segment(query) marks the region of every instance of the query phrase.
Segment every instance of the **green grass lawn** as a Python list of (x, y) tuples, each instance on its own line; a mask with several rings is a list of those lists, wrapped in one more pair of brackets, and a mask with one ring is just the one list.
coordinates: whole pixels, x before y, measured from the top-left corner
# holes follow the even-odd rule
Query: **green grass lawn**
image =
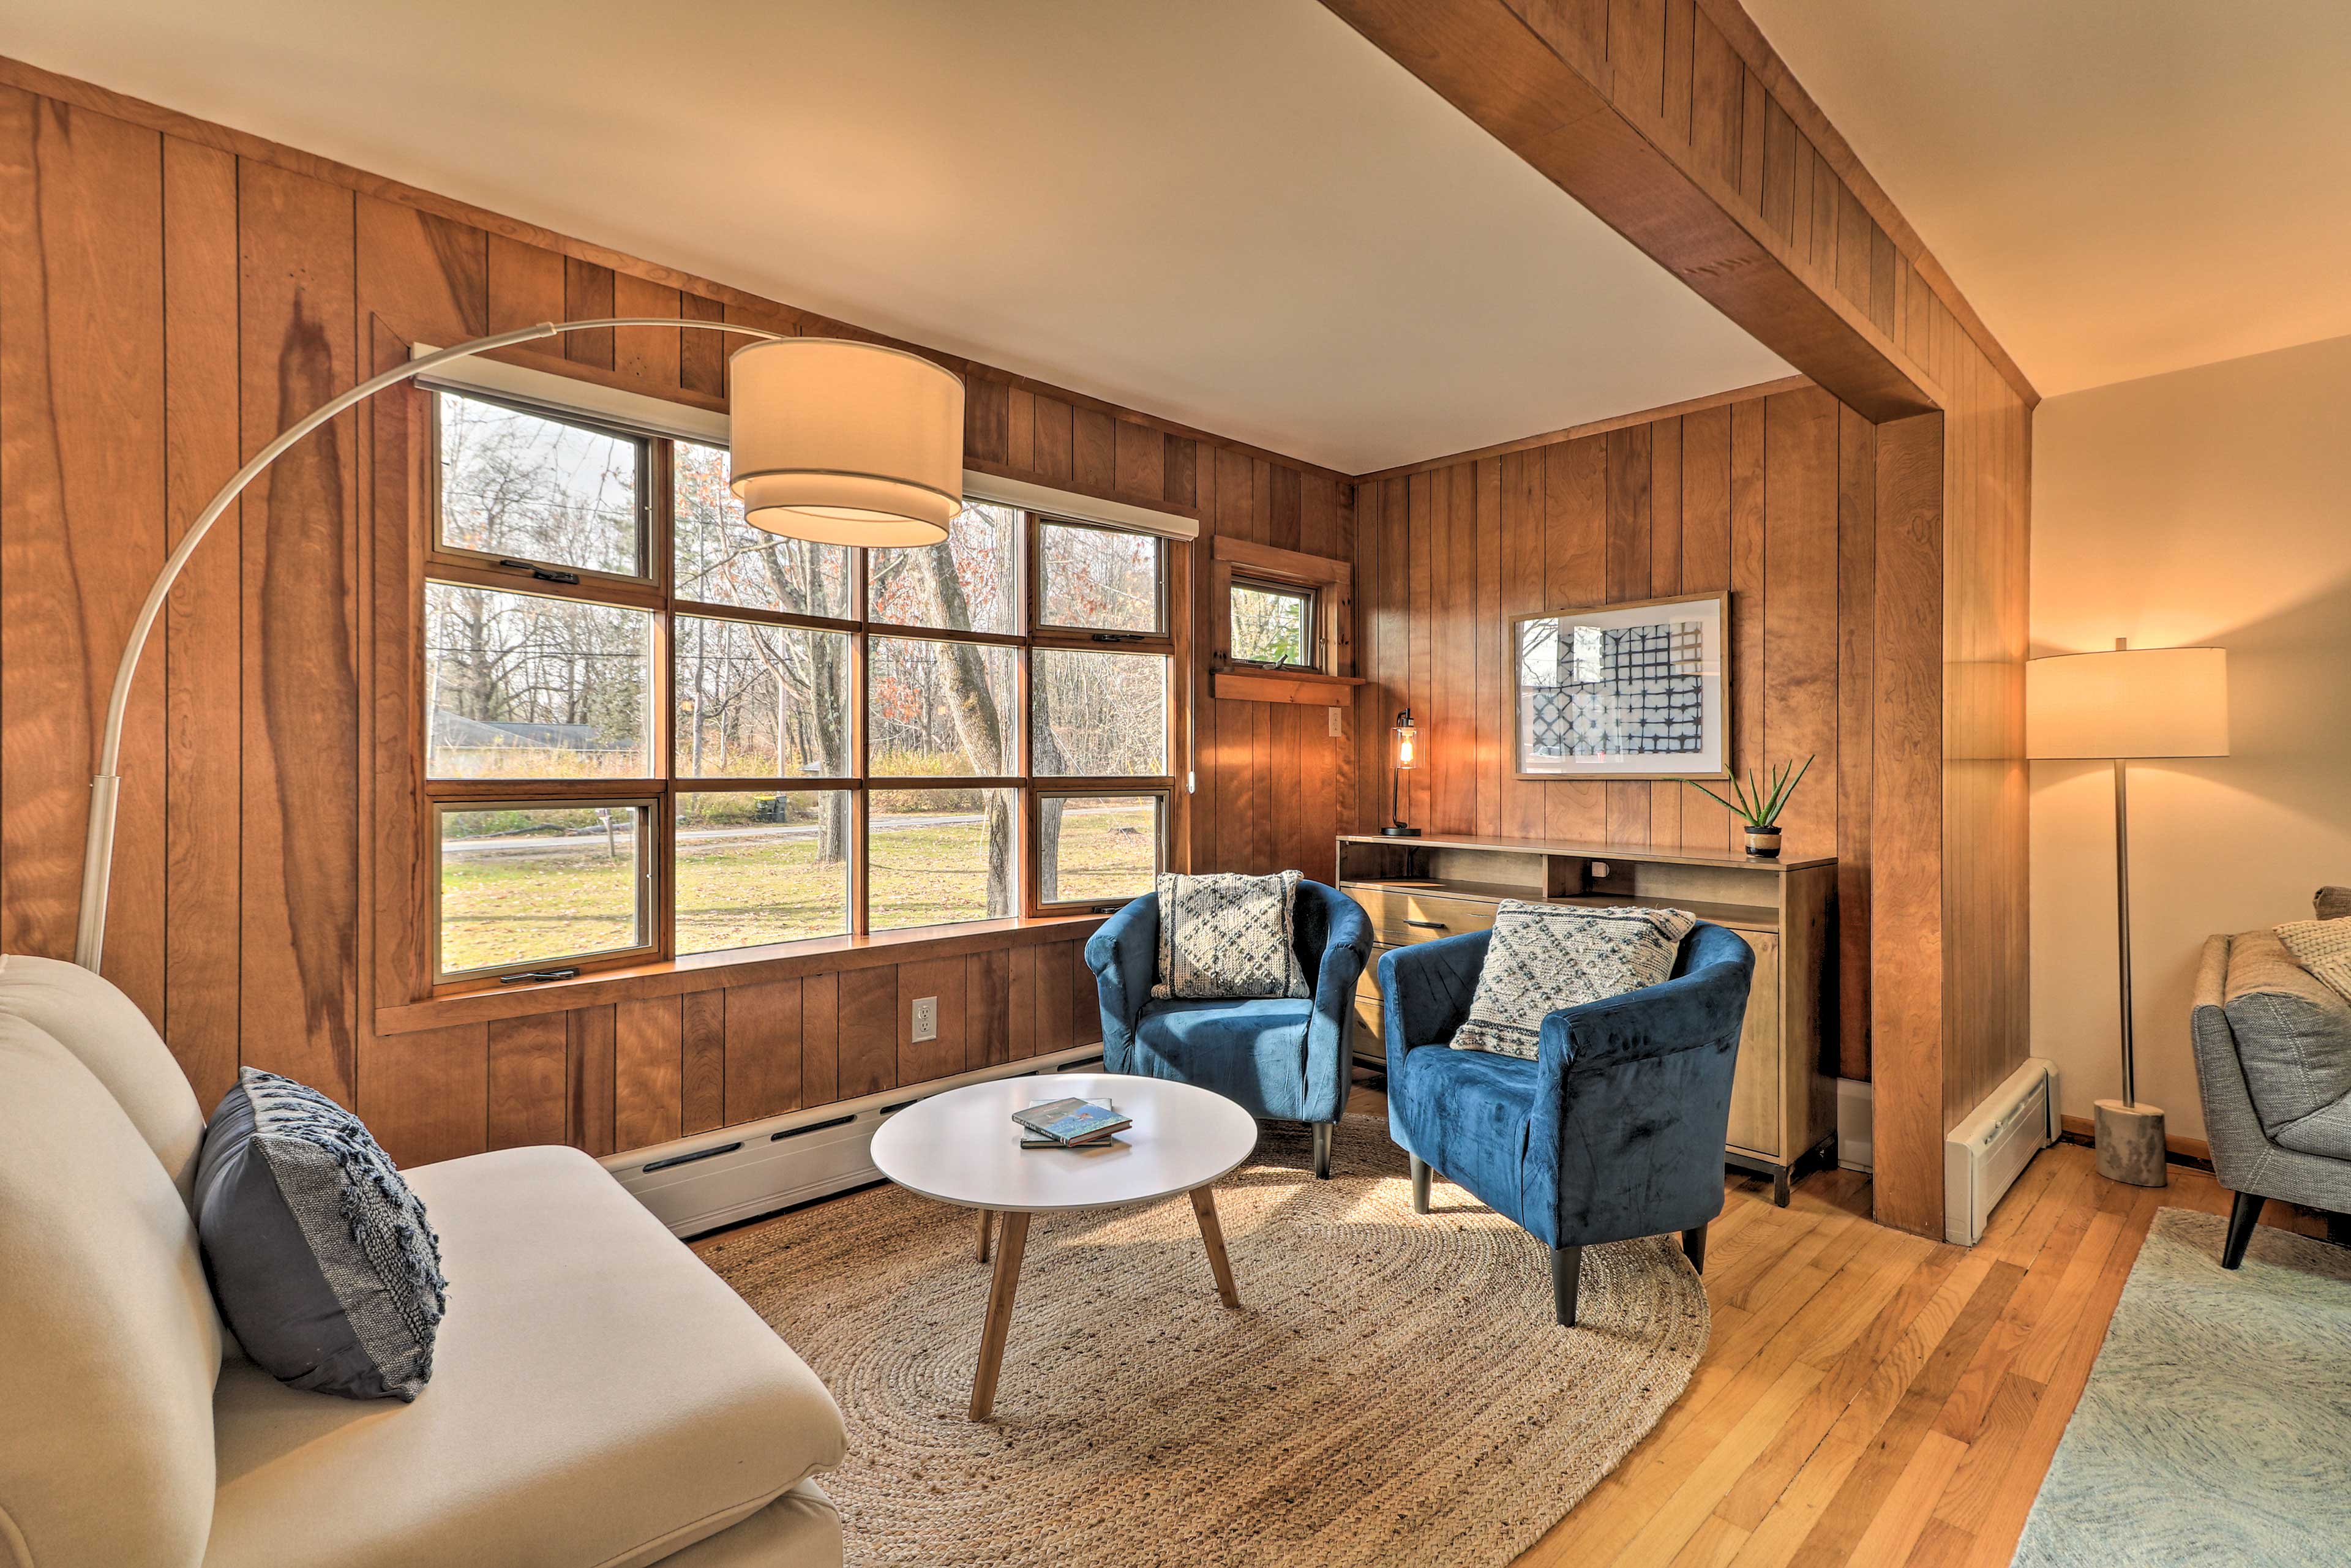
[[(451, 972), (612, 950), (635, 945), (631, 861), (608, 856), (601, 838), (559, 840), (444, 857), (441, 890), (443, 967)], [(841, 934), (848, 928), (846, 866), (819, 863), (815, 836), (764, 839), (748, 830), (680, 841), (676, 865), (678, 950), (688, 954)], [(972, 820), (876, 831), (869, 855), (873, 929), (881, 930), (987, 917), (986, 828)], [(1060, 892), (1064, 900), (1108, 900), (1149, 891), (1152, 866), (1152, 810), (1147, 807), (1067, 813), (1061, 840)]]

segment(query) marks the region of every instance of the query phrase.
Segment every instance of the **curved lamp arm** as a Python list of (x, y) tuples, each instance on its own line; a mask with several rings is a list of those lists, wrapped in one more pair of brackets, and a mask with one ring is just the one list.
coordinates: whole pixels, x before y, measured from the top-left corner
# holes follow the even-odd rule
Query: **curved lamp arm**
[(286, 451), (315, 429), (379, 392), (457, 359), (572, 331), (625, 327), (680, 328), (734, 333), (763, 340), (779, 340), (783, 334), (736, 324), (679, 318), (617, 318), (538, 324), (475, 340), (413, 360), (363, 382), (317, 408), (262, 448), (209, 502), (166, 559), (134, 621), (116, 674), (104, 722), (89, 807), (74, 962), (96, 973), (101, 959), (120, 781), (118, 771), (125, 715), (141, 654), (153, 625), (184, 565), (226, 507)]

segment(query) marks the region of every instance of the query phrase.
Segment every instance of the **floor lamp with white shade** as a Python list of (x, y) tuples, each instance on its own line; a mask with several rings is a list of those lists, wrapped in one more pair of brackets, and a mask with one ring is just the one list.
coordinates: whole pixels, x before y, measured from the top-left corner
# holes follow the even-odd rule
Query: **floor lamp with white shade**
[(2130, 649), (2125, 638), (2112, 650), (2031, 660), (2026, 666), (2026, 755), (2034, 759), (2104, 759), (2112, 761), (2114, 783), (2122, 1095), (2095, 1102), (2098, 1172), (2112, 1179), (2143, 1186), (2167, 1186), (2165, 1122), (2162, 1109), (2139, 1103), (2136, 1094), (2127, 803), (2127, 763), (2133, 759), (2229, 756), (2226, 652), (2216, 648)]
[(899, 548), (937, 544), (961, 506), (964, 383), (947, 369), (905, 350), (848, 340), (789, 337), (741, 325), (676, 318), (617, 318), (535, 324), (416, 357), (327, 402), (264, 446), (207, 504), (164, 562), (135, 618), (116, 673), (103, 725), (89, 807), (74, 962), (96, 973), (102, 957), (125, 715), (142, 649), (185, 563), (228, 506), (289, 448), (330, 420), (378, 393), (461, 359), (575, 331), (630, 327), (711, 330), (754, 339), (730, 359), (730, 486), (751, 525), (771, 533), (838, 544)]

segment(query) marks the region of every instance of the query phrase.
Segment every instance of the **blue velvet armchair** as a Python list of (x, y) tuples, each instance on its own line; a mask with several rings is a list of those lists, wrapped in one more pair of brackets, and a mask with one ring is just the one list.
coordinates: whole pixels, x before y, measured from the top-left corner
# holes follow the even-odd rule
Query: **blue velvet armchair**
[(1442, 1174), (1551, 1248), (1556, 1321), (1573, 1326), (1583, 1246), (1678, 1231), (1692, 1264), (1703, 1271), (1706, 1228), (1723, 1207), (1724, 1148), (1736, 1057), (1754, 965), (1753, 950), (1731, 931), (1701, 922), (1685, 937), (1671, 977), (1657, 985), (1547, 1015), (1535, 1060), (1447, 1047), (1468, 1015), (1492, 933), (1482, 931), (1384, 954), (1377, 969), (1384, 1009), (1391, 1137), (1411, 1155), (1415, 1211), (1427, 1213), (1431, 1171)]
[(1106, 1069), (1189, 1082), (1231, 1098), (1259, 1119), (1297, 1121), (1312, 1124), (1314, 1175), (1328, 1179), (1332, 1131), (1343, 1109), (1350, 1083), (1348, 1037), (1353, 993), (1372, 943), (1369, 924), (1359, 905), (1332, 887), (1301, 879), (1293, 904), (1294, 946), (1310, 990), (1310, 998), (1238, 1000), (1153, 1000), (1150, 995), (1156, 967), (1158, 917), (1155, 895), (1138, 897), (1105, 922), (1086, 944), (1085, 957), (1097, 981)]

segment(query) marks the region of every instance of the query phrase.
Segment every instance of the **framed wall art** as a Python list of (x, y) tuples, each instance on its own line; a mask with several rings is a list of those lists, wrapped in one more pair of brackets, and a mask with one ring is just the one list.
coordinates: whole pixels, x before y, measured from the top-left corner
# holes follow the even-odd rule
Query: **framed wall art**
[(1719, 592), (1521, 615), (1510, 623), (1513, 666), (1510, 719), (1517, 776), (1533, 779), (1703, 779), (1727, 777), (1729, 770), (1729, 594)]

